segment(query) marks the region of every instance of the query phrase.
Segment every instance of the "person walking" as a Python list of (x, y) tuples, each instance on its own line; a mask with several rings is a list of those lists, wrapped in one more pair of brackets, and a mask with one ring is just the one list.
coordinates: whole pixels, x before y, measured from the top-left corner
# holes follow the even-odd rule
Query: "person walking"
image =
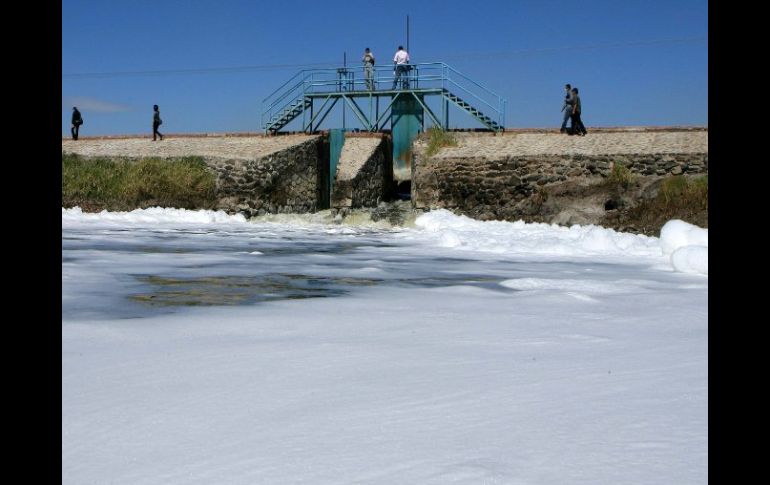
[(362, 59), (364, 66), (364, 70), (366, 86), (368, 90), (372, 91), (375, 89), (374, 82), (374, 72), (375, 58), (373, 54), (368, 47), (365, 50), (364, 55)]
[(409, 69), (409, 62), (410, 60), (409, 55), (406, 50), (404, 50), (403, 46), (399, 46), (393, 60), (395, 68), (393, 85), (392, 89), (395, 90), (399, 80), (403, 75), (402, 86), (403, 89), (408, 88), (408, 81), (406, 77)]
[(72, 126), (71, 128), (72, 140), (78, 140), (79, 132), (79, 127), (83, 124), (83, 120), (82, 116), (77, 107), (73, 107), (73, 111), (71, 121)]
[(159, 136), (161, 141), (163, 140), (163, 135), (158, 131), (158, 127), (162, 124), (162, 120), (160, 117), (159, 108), (157, 104), (153, 106), (153, 141), (156, 141), (156, 136)]
[(566, 93), (564, 103), (562, 108), (563, 116), (563, 121), (560, 130), (561, 133), (565, 133), (567, 128), (566, 127), (568, 120), (570, 120), (572, 115), (574, 100), (572, 96), (570, 84), (566, 84), (565, 87)]
[(571, 130), (573, 134), (578, 134), (582, 136), (586, 136), (587, 132), (585, 128), (581, 119), (581, 115), (582, 109), (581, 101), (579, 95), (578, 96), (579, 91), (577, 87), (571, 89), (571, 91), (574, 99), (574, 103), (572, 109), (572, 113)]

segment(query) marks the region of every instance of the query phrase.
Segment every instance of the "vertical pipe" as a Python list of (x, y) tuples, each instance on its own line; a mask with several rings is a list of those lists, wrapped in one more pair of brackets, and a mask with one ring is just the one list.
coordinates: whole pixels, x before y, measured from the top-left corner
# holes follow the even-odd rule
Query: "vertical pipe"
[(406, 22), (406, 28), (407, 46), (407, 52), (412, 52), (410, 51), (409, 42), (409, 15), (407, 15)]

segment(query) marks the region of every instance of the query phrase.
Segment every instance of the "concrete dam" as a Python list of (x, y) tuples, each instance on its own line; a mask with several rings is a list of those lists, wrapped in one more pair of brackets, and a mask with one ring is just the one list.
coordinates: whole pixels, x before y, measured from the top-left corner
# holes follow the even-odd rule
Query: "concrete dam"
[(607, 128), (591, 130), (586, 137), (567, 136), (555, 130), (521, 129), (495, 133), (453, 132), (457, 146), (447, 146), (428, 157), (425, 136), (418, 136), (409, 148), (409, 170), (394, 178), (393, 142), (389, 134), (340, 132), (336, 130), (319, 134), (168, 136), (161, 142), (152, 142), (146, 137), (100, 137), (62, 140), (62, 153), (89, 158), (136, 160), (151, 158), (172, 160), (192, 156), (201, 157), (216, 178), (217, 209), (250, 217), (267, 214), (315, 212), (327, 208), (339, 211), (371, 207), (401, 197), (407, 192), (415, 209), (445, 208), (483, 220), (517, 220), (521, 218), (566, 224), (591, 222), (593, 210), (597, 215), (605, 210), (600, 201), (572, 217), (545, 214), (539, 218), (533, 202), (546, 190), (558, 196), (562, 187), (597, 183), (607, 177), (615, 164), (622, 164), (637, 176), (651, 182), (672, 175), (695, 175), (708, 173), (708, 132), (706, 128)]

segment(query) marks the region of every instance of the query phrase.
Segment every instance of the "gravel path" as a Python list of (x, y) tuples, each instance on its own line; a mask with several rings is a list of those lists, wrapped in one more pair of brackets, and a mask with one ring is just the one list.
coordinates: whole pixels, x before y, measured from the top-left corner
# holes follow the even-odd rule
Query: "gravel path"
[(539, 155), (570, 155), (574, 154), (589, 155), (670, 153), (708, 153), (708, 131), (683, 131), (595, 132), (583, 137), (556, 133), (505, 133), (498, 135), (483, 133), (454, 133), (459, 146), (443, 148), (437, 155), (438, 158), (460, 158), (469, 157), (498, 158), (502, 156)]
[(134, 158), (153, 157), (165, 158), (195, 156), (210, 158), (253, 160), (304, 142), (318, 135), (287, 135), (270, 137), (261, 136), (215, 137), (164, 137), (163, 141), (153, 141), (149, 138), (99, 139), (62, 140), (62, 152), (71, 153), (87, 156), (130, 157)]
[[(440, 158), (458, 158), (469, 157), (498, 158), (502, 156), (539, 155), (572, 155), (642, 154), (665, 153), (708, 153), (708, 134), (706, 130), (630, 131), (593, 131), (584, 137), (572, 136), (552, 132), (540, 133), (522, 133), (508, 132), (496, 135), (489, 133), (454, 133), (459, 146), (443, 148), (436, 156)], [(62, 152), (79, 154), (84, 156), (151, 157), (168, 157), (199, 156), (215, 158), (252, 160), (306, 141), (318, 135), (294, 134), (274, 137), (249, 136), (166, 137), (163, 141), (152, 142), (150, 138), (139, 138), (62, 140)], [(349, 137), (346, 141), (340, 161), (340, 170), (353, 170), (351, 163), (365, 161), (380, 141), (378, 137)]]

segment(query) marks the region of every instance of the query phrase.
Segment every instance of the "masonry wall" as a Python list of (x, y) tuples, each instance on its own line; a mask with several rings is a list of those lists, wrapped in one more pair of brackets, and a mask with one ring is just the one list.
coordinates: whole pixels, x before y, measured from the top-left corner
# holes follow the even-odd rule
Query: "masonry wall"
[(319, 138), (315, 138), (254, 160), (207, 160), (207, 164), (217, 173), (217, 189), (219, 200), (218, 209), (243, 213), (247, 217), (272, 213), (298, 213), (313, 212), (319, 209), (319, 171), (322, 160), (319, 144)]
[(328, 148), (320, 135), (304, 135), (268, 136), (259, 135), (237, 136), (181, 136), (167, 135), (162, 142), (153, 142), (145, 137), (101, 137), (83, 138), (77, 141), (62, 139), (62, 153), (74, 153), (87, 159), (94, 158), (137, 160), (148, 158), (175, 159), (193, 156), (202, 158), (216, 178), (217, 200), (216, 208), (232, 213), (241, 213), (248, 217), (270, 213), (300, 213), (317, 211), (328, 198), (328, 189), (324, 192), (328, 178)]
[(388, 138), (384, 136), (370, 137), (356, 137), (348, 136), (345, 141), (335, 177), (331, 201), (331, 207), (335, 209), (374, 207), (387, 198), (392, 187), (392, 147)]
[[(422, 137), (414, 142), (411, 189), (413, 206), (418, 209), (446, 208), (478, 219), (525, 220), (565, 223), (595, 223), (604, 211), (605, 194), (591, 194), (589, 188), (607, 177), (615, 164), (623, 164), (642, 181), (634, 197), (639, 197), (663, 177), (675, 175), (700, 175), (708, 172), (708, 134), (706, 129), (594, 129), (585, 137), (572, 137), (552, 132), (530, 130), (517, 133), (454, 133), (458, 146), (444, 148), (430, 158), (426, 154), (427, 141)], [(143, 138), (62, 140), (62, 150), (86, 157), (139, 159), (149, 157), (159, 158), (202, 157), (216, 177), (218, 208), (231, 213), (240, 212), (248, 217), (268, 213), (304, 213), (324, 209), (328, 200), (334, 211), (376, 206), (380, 200), (387, 200), (392, 186), (392, 149), (387, 137), (367, 135), (348, 137), (337, 173), (333, 194), (328, 194), (328, 145), (322, 136), (288, 135), (276, 137), (215, 137), (205, 138), (165, 137), (163, 142), (155, 143)]]
[[(631, 132), (623, 134), (629, 141), (623, 144), (623, 138), (599, 133), (592, 136), (606, 138), (602, 141), (594, 140), (590, 146), (581, 139), (556, 134), (534, 135), (525, 140), (511, 136), (507, 139), (490, 135), (461, 135), (458, 148), (445, 148), (432, 158), (425, 155), (426, 142), (423, 138), (415, 143), (411, 190), (414, 207), (420, 209), (444, 208), (482, 220), (539, 220), (552, 223), (554, 214), (570, 205), (584, 204), (574, 197), (579, 187), (585, 192), (585, 188), (606, 178), (615, 164), (623, 164), (645, 184), (665, 176), (703, 174), (708, 172), (707, 142), (702, 141), (704, 133), (692, 131), (678, 137), (670, 137), (657, 145), (664, 149), (690, 153), (652, 153), (656, 146), (634, 146), (640, 137)], [(569, 195), (559, 209), (552, 199), (550, 212), (543, 209), (544, 200), (561, 194)], [(562, 151), (584, 151), (576, 154), (541, 154), (536, 152), (548, 150), (556, 151), (560, 142), (563, 146)], [(621, 153), (613, 154), (591, 153), (602, 150), (638, 150), (644, 153)], [(597, 199), (592, 202), (600, 210), (604, 200)], [(612, 145), (601, 145), (606, 139), (611, 139)], [(575, 222), (596, 222), (590, 218)]]

